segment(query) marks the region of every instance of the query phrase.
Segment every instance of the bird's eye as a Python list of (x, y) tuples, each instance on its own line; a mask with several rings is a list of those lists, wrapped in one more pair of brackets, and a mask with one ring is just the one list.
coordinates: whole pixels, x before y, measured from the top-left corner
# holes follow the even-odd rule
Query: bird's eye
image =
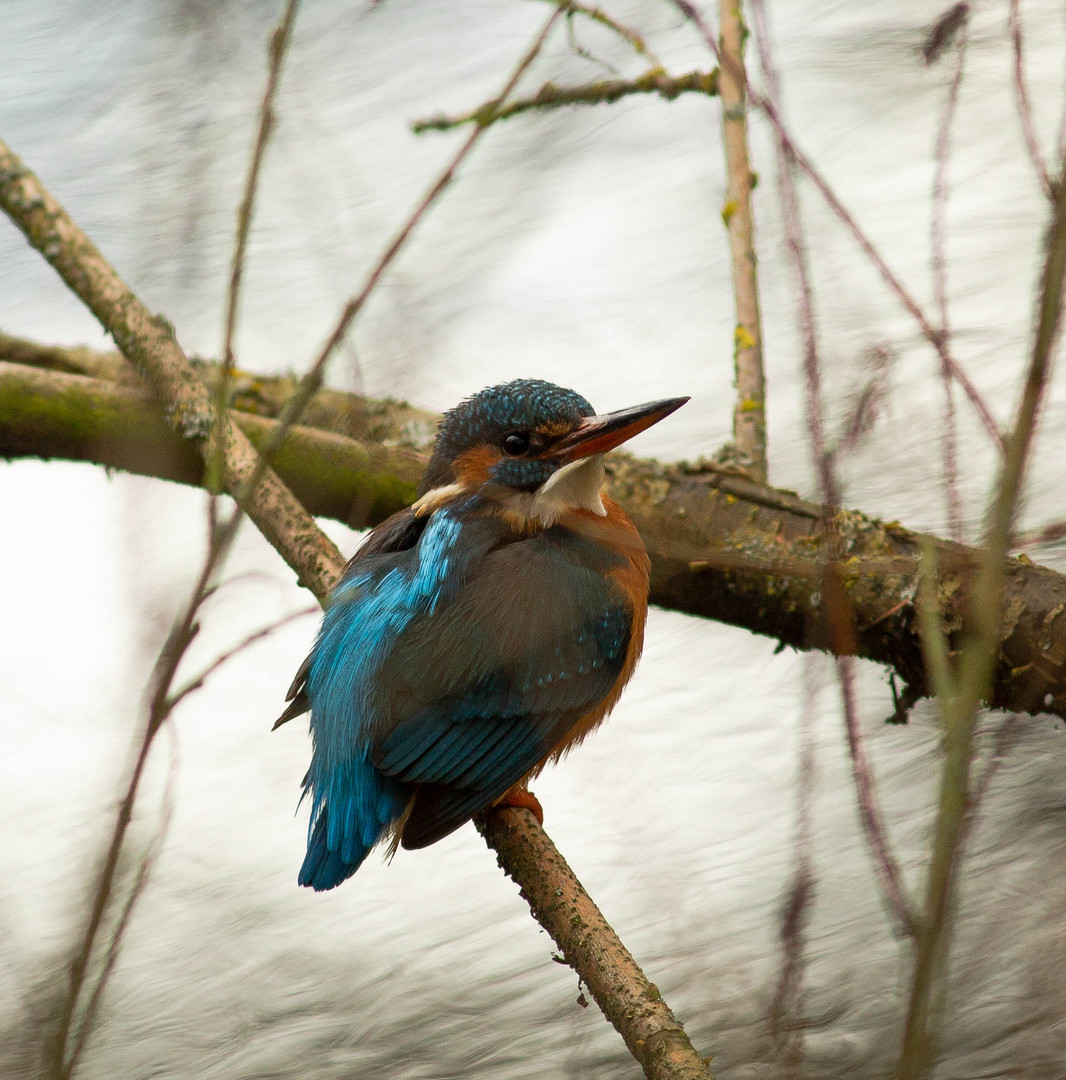
[(529, 449), (530, 443), (530, 437), (528, 433), (524, 432), (513, 432), (506, 434), (503, 440), (503, 448), (506, 453), (511, 456), (519, 456), (525, 453)]

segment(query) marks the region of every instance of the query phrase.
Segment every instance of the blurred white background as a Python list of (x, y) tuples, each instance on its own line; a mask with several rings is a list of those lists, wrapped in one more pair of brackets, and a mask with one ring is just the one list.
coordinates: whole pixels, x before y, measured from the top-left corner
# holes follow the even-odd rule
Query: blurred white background
[[(175, 782), (174, 822), (133, 924), (84, 1065), (84, 1077), (636, 1077), (640, 1071), (596, 1010), (577, 1007), (578, 985), (471, 827), (385, 866), (374, 857), (341, 890), (318, 896), (296, 887), (307, 813), (293, 814), (310, 747), (301, 722), (269, 732), (316, 627), (307, 617), (232, 662), (182, 708), (153, 754), (153, 776), (134, 823), (138, 843), (154, 836), (165, 777)], [(767, 1014), (780, 969), (780, 909), (793, 863), (798, 733), (809, 706), (817, 754), (813, 852), (817, 889), (805, 980), (806, 1076), (881, 1076), (895, 1054), (909, 969), (906, 947), (892, 937), (857, 820), (835, 681), (826, 658), (794, 656), (740, 630), (654, 610), (642, 667), (606, 728), (536, 785), (551, 835), (723, 1080), (778, 1077)], [(693, 96), (521, 117), (492, 130), (383, 284), (330, 373), (334, 384), (442, 409), (487, 384), (530, 375), (574, 386), (602, 410), (687, 392), (694, 402), (632, 447), (665, 459), (709, 455), (730, 436), (733, 314), (726, 239), (718, 103)], [(0, 701), (0, 1076), (25, 1077), (110, 824), (151, 661), (203, 555), (205, 502), (198, 492), (66, 462), (0, 462)], [(235, 214), (265, 72), (265, 42), (281, 5), (254, 0), (5, 0), (0, 5), (0, 130), (150, 306), (170, 317), (187, 352), (217, 354)], [(306, 0), (285, 72), (250, 250), (237, 357), (245, 370), (302, 370), (383, 247), (463, 135), (411, 135), (411, 119), (475, 106), (495, 93), (549, 10), (528, 0), (388, 0), (378, 5)], [(1020, 742), (997, 775), (967, 861), (941, 1077), (1062, 1077), (1065, 1054), (1066, 780), (1060, 722), (1024, 717)], [(916, 0), (808, 5), (780, 0), (770, 10), (790, 123), (914, 294), (931, 304), (929, 237), (934, 140), (953, 61), (926, 68), (917, 50), (940, 5)], [(948, 254), (956, 354), (1005, 423), (1023, 364), (1046, 212), (1014, 114), (1005, 4), (975, 3), (951, 167)], [(887, 345), (895, 356), (886, 408), (866, 441), (842, 462), (848, 504), (925, 529), (946, 530), (939, 443), (942, 397), (934, 355), (812, 192), (804, 193), (832, 424), (839, 425), (868, 375), (867, 351)], [(771, 480), (814, 497), (791, 290), (778, 223), (770, 135), (756, 117), (753, 144), (768, 374)], [(863, 667), (860, 710), (893, 840), (913, 890), (922, 882), (937, 767), (935, 718), (924, 704), (906, 728), (883, 725), (892, 704), (883, 670)], [(0, 222), (0, 328), (47, 342), (107, 345), (97, 326), (11, 226)], [(309, 599), (271, 549), (247, 528), (187, 670)], [(1028, 68), (1039, 131), (1050, 154), (1063, 102), (1063, 8), (1047, 0), (1025, 4)], [(1048, 399), (1024, 516), (1028, 525), (1061, 518), (1066, 399), (1058, 377)], [(643, 31), (674, 73), (713, 64), (704, 47), (668, 3), (632, 0), (609, 9)], [(967, 535), (976, 539), (993, 455), (967, 404), (959, 404)], [(601, 77), (559, 34), (523, 86)], [(579, 23), (580, 43), (621, 70), (640, 70), (617, 40)], [(1066, 570), (1062, 552), (1046, 548), (1033, 557)], [(326, 522), (347, 553), (358, 537)]]

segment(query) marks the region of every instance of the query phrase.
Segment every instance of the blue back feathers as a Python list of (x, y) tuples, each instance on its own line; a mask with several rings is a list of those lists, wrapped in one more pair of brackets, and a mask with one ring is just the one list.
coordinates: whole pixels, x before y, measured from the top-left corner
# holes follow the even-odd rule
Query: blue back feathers
[[(305, 689), (312, 711), (313, 759), (304, 785), (312, 800), (312, 825), (300, 882), (318, 889), (330, 889), (354, 873), (376, 842), (405, 814), (402, 846), (422, 847), (446, 835), (498, 798), (539, 763), (579, 721), (611, 692), (623, 668), (629, 643), (633, 610), (607, 574), (622, 558), (560, 526), (520, 538), (475, 495), (437, 510), (411, 547), (356, 557), (333, 595), (308, 664)], [(410, 542), (417, 531), (400, 527), (393, 532)]]
[[(407, 509), (379, 526), (352, 560), (333, 595), (311, 654), (294, 684), (282, 721), (310, 707), (313, 756), (304, 784), (312, 804), (308, 849), (298, 881), (317, 890), (333, 888), (354, 873), (374, 845), (394, 827), (407, 849), (433, 843), (491, 804), (538, 765), (609, 698), (626, 668), (635, 611), (611, 572), (624, 566), (625, 556), (559, 525), (529, 534), (515, 530), (482, 495), (472, 494), (441, 505), (427, 518)], [(540, 454), (595, 411), (581, 395), (542, 380), (521, 380), (484, 390), (446, 414), (421, 491), (447, 486), (455, 480), (454, 461), (482, 445), (499, 452), (487, 464), (490, 478), (514, 488), (535, 489), (558, 467)], [(523, 433), (517, 454), (507, 442), (512, 433)]]

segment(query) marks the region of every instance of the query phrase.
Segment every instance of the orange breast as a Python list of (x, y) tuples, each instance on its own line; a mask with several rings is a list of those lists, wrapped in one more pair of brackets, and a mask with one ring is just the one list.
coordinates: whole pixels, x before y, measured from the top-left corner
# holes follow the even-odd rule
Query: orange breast
[(600, 517), (587, 511), (574, 511), (560, 523), (589, 539), (616, 552), (623, 560), (622, 565), (610, 572), (610, 576), (627, 599), (632, 612), (631, 634), (624, 665), (608, 696), (581, 718), (530, 775), (536, 775), (548, 760), (557, 760), (598, 726), (614, 707), (634, 671), (642, 651), (646, 621), (650, 574), (650, 561), (642, 541), (634, 525), (614, 501), (604, 495), (603, 502), (608, 515)]

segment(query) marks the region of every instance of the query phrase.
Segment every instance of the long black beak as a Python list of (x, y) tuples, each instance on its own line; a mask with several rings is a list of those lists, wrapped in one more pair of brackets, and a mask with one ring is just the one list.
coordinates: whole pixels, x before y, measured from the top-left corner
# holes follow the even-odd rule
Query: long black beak
[(584, 418), (576, 428), (561, 438), (543, 457), (563, 464), (596, 454), (604, 453), (620, 445), (677, 410), (688, 401), (690, 397), (680, 397), (653, 402), (606, 414)]

